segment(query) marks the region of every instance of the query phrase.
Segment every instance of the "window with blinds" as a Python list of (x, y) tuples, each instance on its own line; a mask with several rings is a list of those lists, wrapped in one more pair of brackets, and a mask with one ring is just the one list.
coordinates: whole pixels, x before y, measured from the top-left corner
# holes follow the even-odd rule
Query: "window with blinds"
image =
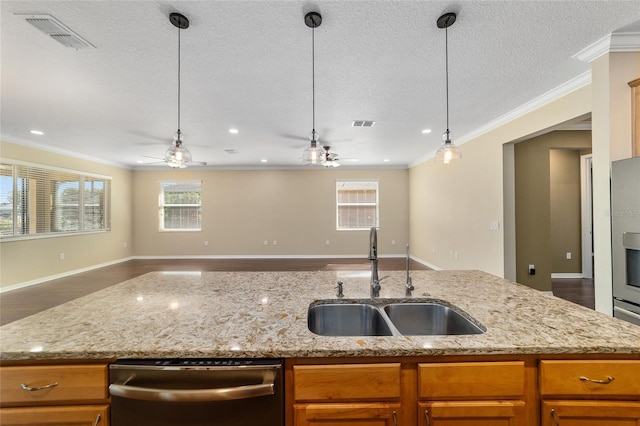
[(105, 231), (110, 229), (109, 213), (111, 177), (94, 175), (71, 170), (4, 160), (0, 166), (0, 239), (8, 239), (49, 236), (70, 233)]
[(337, 230), (361, 230), (379, 226), (379, 183), (375, 180), (362, 180), (358, 181), (348, 180), (338, 180), (336, 184), (336, 194)]
[(159, 227), (160, 231), (201, 231), (202, 206), (201, 199), (201, 181), (160, 181), (159, 208)]

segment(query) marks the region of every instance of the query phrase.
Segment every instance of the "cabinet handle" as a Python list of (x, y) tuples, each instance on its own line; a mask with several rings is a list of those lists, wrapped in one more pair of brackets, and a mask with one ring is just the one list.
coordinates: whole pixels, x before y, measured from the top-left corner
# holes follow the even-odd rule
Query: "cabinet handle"
[(59, 383), (55, 382), (42, 386), (40, 386), (32, 387), (24, 383), (20, 385), (23, 390), (28, 391), (35, 391), (47, 389), (57, 387)]
[(393, 411), (392, 415), (394, 423), (394, 426), (398, 426), (397, 418), (397, 414), (396, 411)]
[(430, 426), (430, 419), (428, 410), (425, 410), (424, 416), (426, 421), (426, 426)]
[(608, 384), (612, 382), (615, 378), (616, 377), (610, 376), (608, 376), (605, 380), (591, 379), (587, 377), (583, 376), (580, 376), (578, 380), (585, 381), (600, 384)]
[(555, 425), (555, 426), (559, 426), (559, 420), (556, 413), (554, 409), (551, 409), (551, 417), (553, 418)]
[(99, 414), (97, 414), (96, 421), (95, 419), (94, 426), (98, 426), (98, 425), (101, 421), (101, 415)]

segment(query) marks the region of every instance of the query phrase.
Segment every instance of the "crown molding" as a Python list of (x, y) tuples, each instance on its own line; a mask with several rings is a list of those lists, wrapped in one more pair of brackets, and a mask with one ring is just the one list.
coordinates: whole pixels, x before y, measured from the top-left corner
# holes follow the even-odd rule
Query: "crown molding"
[(608, 35), (593, 43), (574, 55), (572, 57), (584, 62), (591, 62), (596, 59), (607, 53), (624, 52), (635, 52), (640, 51), (640, 32), (631, 32), (627, 33), (613, 33)]

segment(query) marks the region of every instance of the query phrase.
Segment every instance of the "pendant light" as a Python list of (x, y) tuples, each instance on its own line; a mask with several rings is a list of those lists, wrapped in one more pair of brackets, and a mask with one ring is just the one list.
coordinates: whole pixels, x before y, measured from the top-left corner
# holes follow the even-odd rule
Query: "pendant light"
[(305, 24), (312, 29), (312, 130), (310, 136), (310, 145), (304, 150), (302, 159), (304, 164), (312, 164), (310, 165), (322, 164), (325, 158), (325, 152), (318, 140), (318, 137), (315, 128), (315, 36), (315, 29), (321, 25), (322, 19), (321, 15), (316, 12), (310, 12), (305, 15)]
[(189, 28), (189, 20), (183, 15), (179, 13), (171, 13), (169, 17), (171, 24), (178, 28), (178, 93), (177, 120), (177, 131), (175, 137), (174, 145), (168, 149), (165, 154), (165, 161), (170, 167), (177, 168), (184, 168), (193, 160), (190, 152), (187, 148), (183, 146), (182, 134), (180, 128), (180, 106), (181, 84), (181, 49), (180, 36), (181, 30)]
[(452, 160), (457, 160), (461, 158), (461, 154), (459, 150), (450, 139), (449, 122), (449, 102), (448, 67), (448, 29), (456, 20), (456, 13), (446, 13), (438, 18), (437, 23), (438, 28), (445, 28), (445, 52), (446, 74), (446, 130), (443, 136), (443, 144), (436, 153), (436, 161), (445, 164), (449, 164)]

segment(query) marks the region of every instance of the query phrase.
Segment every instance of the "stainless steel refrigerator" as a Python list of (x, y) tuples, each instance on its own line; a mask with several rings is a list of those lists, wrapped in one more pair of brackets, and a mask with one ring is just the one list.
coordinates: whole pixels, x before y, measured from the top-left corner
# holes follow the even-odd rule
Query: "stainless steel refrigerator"
[(614, 313), (615, 317), (640, 325), (640, 156), (612, 162), (611, 189), (612, 255)]

